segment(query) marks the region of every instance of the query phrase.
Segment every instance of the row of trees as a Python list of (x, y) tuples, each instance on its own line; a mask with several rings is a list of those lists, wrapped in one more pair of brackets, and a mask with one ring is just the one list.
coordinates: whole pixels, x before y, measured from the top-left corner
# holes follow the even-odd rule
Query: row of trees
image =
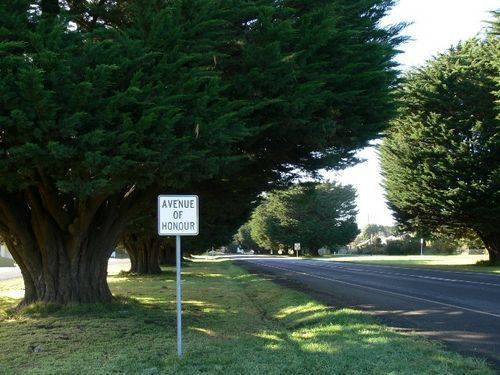
[[(500, 72), (499, 13), (485, 38), (474, 38), (464, 42), (437, 57), (424, 66), (410, 71), (404, 78), (396, 92), (398, 111), (387, 133), (381, 151), (381, 157), (387, 198), (399, 224), (399, 232), (407, 231), (432, 240), (437, 247), (449, 252), (461, 241), (475, 242), (478, 237), (489, 252), (490, 263), (494, 264), (500, 262), (500, 128), (498, 79)], [(306, 195), (298, 187), (285, 192), (273, 193), (254, 213), (248, 227), (253, 240), (265, 250), (290, 245), (299, 238), (313, 248), (320, 247), (312, 239), (326, 245), (330, 241), (323, 236), (334, 232), (314, 230), (324, 218), (319, 211), (312, 209), (313, 215), (307, 216), (304, 202)], [(397, 253), (419, 251), (419, 240), (399, 242), (409, 245), (405, 248), (393, 242), (386, 251)], [(321, 205), (335, 213), (325, 200)], [(302, 222), (296, 217), (304, 217)]]
[(379, 22), (391, 6), (392, 0), (333, 1), (159, 0), (138, 1), (14, 0), (0, 3), (0, 234), (20, 267), (26, 287), (23, 303), (46, 302), (65, 304), (110, 301), (112, 297), (106, 281), (108, 257), (121, 240), (130, 253), (137, 271), (157, 272), (155, 251), (169, 245), (159, 244), (151, 215), (157, 193), (199, 193), (201, 200), (201, 235), (190, 244), (193, 251), (230, 234), (246, 219), (260, 192), (286, 184), (297, 174), (350, 164), (355, 150), (365, 145), (382, 130), (393, 112), (390, 91), (396, 80), (394, 57), (401, 27), (382, 28)]
[(350, 186), (343, 186), (332, 183), (317, 184), (313, 183), (298, 184), (286, 190), (279, 190), (266, 194), (262, 202), (254, 211), (249, 222), (240, 228), (234, 239), (242, 246), (249, 249), (257, 247), (270, 251), (281, 248), (288, 249), (293, 249), (294, 243), (301, 243), (301, 250), (307, 251), (311, 254), (318, 255), (318, 250), (323, 247), (332, 248), (350, 243), (358, 233), (356, 221), (356, 191)]
[(459, 238), (470, 233), (480, 238), (488, 251), (491, 263), (498, 263), (500, 259), (500, 120), (499, 111), (500, 95), (499, 86), (500, 68), (499, 13), (492, 28), (485, 39), (475, 38), (462, 43), (437, 57), (424, 66), (408, 72), (397, 91), (398, 110), (396, 118), (392, 122), (381, 150), (381, 158), (388, 201), (402, 229), (419, 233), (426, 237), (433, 233), (453, 236)]

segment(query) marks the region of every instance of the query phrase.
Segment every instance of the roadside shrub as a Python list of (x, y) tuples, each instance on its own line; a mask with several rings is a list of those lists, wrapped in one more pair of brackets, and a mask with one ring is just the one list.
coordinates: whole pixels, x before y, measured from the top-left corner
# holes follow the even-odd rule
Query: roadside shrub
[(390, 255), (414, 255), (420, 253), (420, 242), (416, 239), (409, 238), (409, 239), (389, 241), (386, 246), (386, 253)]
[(458, 243), (457, 242), (446, 239), (435, 239), (437, 240), (432, 240), (430, 245), (429, 248), (430, 252), (434, 254), (452, 254), (456, 252), (459, 247)]
[(380, 255), (385, 253), (385, 248), (383, 245), (371, 244), (373, 245), (368, 244), (367, 245), (360, 247), (357, 248), (357, 252), (358, 254), (369, 255)]

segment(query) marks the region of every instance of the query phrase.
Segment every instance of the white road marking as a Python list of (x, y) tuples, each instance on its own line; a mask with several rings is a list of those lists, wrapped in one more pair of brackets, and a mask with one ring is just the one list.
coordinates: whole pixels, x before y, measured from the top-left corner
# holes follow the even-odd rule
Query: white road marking
[(351, 261), (340, 261), (324, 259), (315, 259), (314, 261), (333, 264), (340, 264), (345, 263), (343, 264), (366, 266), (373, 267), (398, 269), (411, 270), (420, 269), (426, 271), (435, 271), (449, 273), (460, 274), (474, 276), (485, 276), (495, 278), (500, 278), (500, 274), (491, 273), (480, 271), (456, 271), (448, 270), (436, 267), (437, 268), (424, 266), (405, 267), (394, 265), (384, 265), (380, 264), (366, 263)]
[[(466, 283), (484, 285), (492, 286), (496, 287), (500, 287), (500, 284), (486, 282), (465, 280), (444, 278), (440, 277), (433, 276), (429, 276), (410, 274), (406, 274), (394, 272), (385, 272), (373, 270), (370, 269), (369, 272), (374, 273), (385, 275), (390, 275), (411, 277), (434, 280), (441, 281)], [(325, 264), (325, 266), (322, 265), (317, 268), (330, 269), (334, 268), (342, 270), (352, 271), (357, 272), (361, 272), (366, 271), (366, 269), (358, 268), (350, 268), (336, 264)], [(311, 261), (307, 261), (306, 260), (307, 264), (318, 266), (318, 263)]]
[(492, 313), (459, 306), (442, 302), (431, 300), (424, 298), (412, 296), (405, 294), (394, 292), (372, 287), (362, 285), (339, 280), (311, 274), (305, 272), (297, 271), (285, 268), (273, 266), (256, 262), (248, 261), (251, 263), (257, 264), (263, 266), (282, 270), (320, 279), (344, 284), (360, 288), (362, 288), (379, 292), (394, 295), (401, 297), (422, 301), (439, 305), (453, 308), (471, 312), (484, 315), (492, 316), (500, 319), (500, 315)]

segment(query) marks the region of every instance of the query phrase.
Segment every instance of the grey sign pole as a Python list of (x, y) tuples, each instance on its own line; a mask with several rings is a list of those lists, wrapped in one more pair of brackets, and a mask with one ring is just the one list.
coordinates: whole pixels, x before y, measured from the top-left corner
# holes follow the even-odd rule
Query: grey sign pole
[(176, 294), (177, 302), (177, 352), (179, 357), (182, 357), (182, 300), (181, 277), (181, 236), (177, 235), (176, 238), (176, 278), (177, 290)]
[(199, 211), (198, 196), (194, 195), (158, 195), (158, 232), (159, 236), (176, 236), (176, 304), (177, 326), (177, 351), (178, 357), (182, 357), (183, 353), (182, 342), (182, 297), (181, 274), (181, 263), (182, 259), (181, 248), (181, 236), (195, 236), (199, 234)]

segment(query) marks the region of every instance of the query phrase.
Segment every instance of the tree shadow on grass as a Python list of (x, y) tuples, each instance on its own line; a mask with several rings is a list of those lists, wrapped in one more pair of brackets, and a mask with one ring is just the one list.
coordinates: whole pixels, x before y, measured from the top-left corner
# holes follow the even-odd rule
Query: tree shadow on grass
[(0, 309), (12, 312), (12, 317), (30, 317), (34, 318), (55, 317), (61, 318), (68, 317), (80, 317), (97, 318), (105, 316), (111, 318), (117, 318), (125, 316), (129, 313), (134, 314), (140, 314), (152, 310), (156, 310), (155, 306), (141, 303), (137, 299), (118, 295), (114, 297), (113, 301), (109, 303), (101, 303), (63, 306), (55, 304), (34, 303), (21, 309), (16, 309), (12, 306), (19, 302), (19, 300), (12, 299), (3, 304), (1, 301), (5, 299), (0, 298)]
[[(261, 305), (257, 307), (264, 324), (243, 324), (233, 330), (229, 329), (222, 330), (219, 322), (206, 319), (203, 327), (196, 327), (193, 321), (189, 322), (190, 329), (206, 336), (210, 350), (229, 356), (225, 361), (214, 357), (208, 360), (233, 368), (227, 373), (323, 373), (338, 374), (405, 373), (409, 374), (450, 373), (489, 373), (484, 364), (473, 359), (463, 359), (456, 354), (443, 351), (442, 346), (423, 339), (414, 338), (410, 340), (405, 336), (377, 324), (370, 317), (352, 310), (317, 309), (306, 303), (297, 305), (291, 303), (282, 307), (289, 312), (280, 314)], [(192, 362), (182, 363), (181, 370), (187, 373), (205, 370), (206, 362), (200, 367), (193, 366)], [(242, 352), (234, 346), (237, 339), (238, 345), (248, 350)], [(259, 305), (262, 301), (251, 299), (252, 306)], [(255, 358), (260, 356), (263, 363), (255, 365)], [(246, 361), (253, 364), (258, 369), (246, 367)], [(202, 352), (193, 352), (192, 356), (202, 355)]]
[(123, 278), (134, 279), (136, 280), (141, 278), (148, 279), (159, 279), (167, 277), (171, 277), (175, 276), (175, 269), (168, 268), (164, 267), (162, 267), (162, 271), (160, 273), (143, 275), (145, 274), (139, 274), (129, 271), (120, 271), (116, 276)]

